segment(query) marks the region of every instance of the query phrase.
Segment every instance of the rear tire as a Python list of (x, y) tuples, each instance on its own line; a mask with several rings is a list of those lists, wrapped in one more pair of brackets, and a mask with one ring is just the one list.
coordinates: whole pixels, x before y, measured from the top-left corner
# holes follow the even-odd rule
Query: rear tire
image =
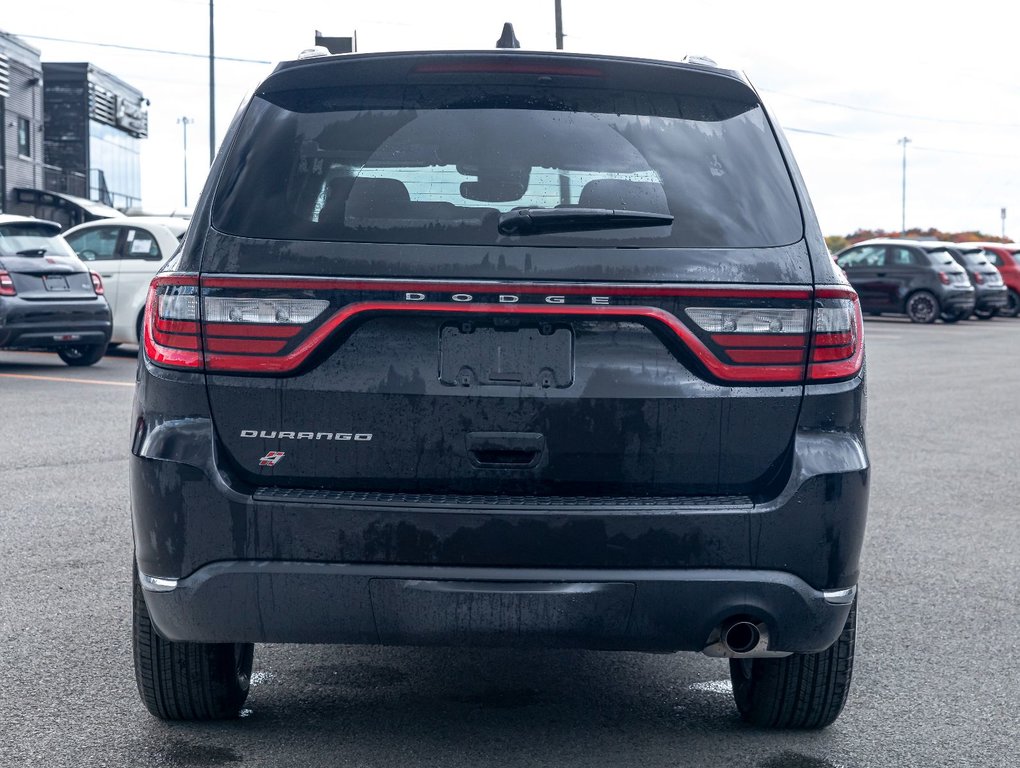
[(175, 642), (166, 640), (158, 634), (150, 619), (136, 571), (134, 576), (133, 599), (133, 652), (136, 682), (140, 698), (150, 713), (163, 720), (210, 720), (236, 718), (249, 692), (254, 645), (250, 643), (218, 644)]
[(989, 320), (995, 317), (999, 312), (998, 308), (995, 308), (987, 310), (974, 310), (974, 316), (981, 320)]
[(84, 345), (65, 347), (58, 350), (58, 355), (63, 362), (70, 366), (90, 366), (96, 363), (105, 355), (108, 345), (104, 343), (102, 344)]
[(794, 654), (784, 658), (730, 659), (730, 672), (735, 702), (742, 718), (749, 723), (768, 728), (819, 729), (828, 726), (838, 718), (846, 702), (852, 675), (856, 629), (856, 598), (839, 638), (828, 650), (813, 654)]
[(1020, 293), (1011, 289), (1008, 292), (1008, 306), (1004, 309), (1000, 310), (999, 315), (1006, 317), (1017, 317), (1020, 312)]
[(966, 312), (957, 310), (953, 311), (946, 311), (941, 314), (941, 318), (944, 323), (955, 323), (967, 316)]
[(907, 298), (905, 306), (905, 313), (912, 322), (922, 324), (929, 324), (934, 322), (941, 314), (940, 304), (936, 296), (927, 291), (917, 291)]

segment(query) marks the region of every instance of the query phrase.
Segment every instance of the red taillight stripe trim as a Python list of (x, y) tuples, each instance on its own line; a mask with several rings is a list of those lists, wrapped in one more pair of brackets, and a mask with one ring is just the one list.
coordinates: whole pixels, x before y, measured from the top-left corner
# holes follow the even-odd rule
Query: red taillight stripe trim
[(300, 325), (237, 324), (229, 323), (209, 323), (204, 326), (207, 337), (271, 338), (290, 338), (299, 334), (304, 326)]
[[(338, 278), (299, 278), (287, 279), (252, 277), (241, 278), (204, 276), (202, 282), (204, 288), (232, 288), (255, 289), (373, 291), (397, 291), (419, 293), (453, 293), (570, 295), (644, 297), (690, 297), (805, 300), (812, 297), (811, 289), (774, 287), (762, 288), (744, 288), (729, 286), (682, 286), (668, 287), (647, 285), (599, 284), (526, 283), (522, 284), (443, 281), (387, 281)], [(501, 312), (511, 304), (499, 304)]]
[(281, 351), (286, 345), (287, 341), (267, 340), (261, 340), (249, 338), (232, 338), (206, 337), (205, 342), (205, 349), (210, 352), (234, 353), (255, 355), (262, 354), (275, 354)]
[(836, 347), (816, 348), (812, 354), (812, 362), (828, 362), (849, 359), (853, 354), (854, 350), (852, 345), (845, 345), (847, 346)]
[(694, 333), (669, 312), (657, 308), (609, 306), (587, 307), (486, 304), (454, 305), (442, 303), (360, 302), (348, 305), (336, 312), (287, 355), (270, 358), (240, 357), (206, 352), (206, 366), (209, 371), (267, 372), (282, 373), (296, 369), (328, 335), (354, 317), (370, 313), (391, 312), (413, 312), (447, 314), (488, 314), (547, 316), (614, 317), (651, 320), (666, 326), (681, 339), (713, 375), (727, 381), (786, 383), (801, 383), (804, 375), (804, 365), (767, 365), (751, 367), (724, 363), (717, 358)]
[(726, 349), (737, 348), (756, 348), (760, 347), (775, 348), (802, 348), (806, 347), (807, 340), (806, 336), (801, 334), (791, 335), (765, 334), (713, 334), (711, 338), (713, 342)]
[(198, 323), (194, 321), (168, 320), (158, 316), (155, 317), (155, 326), (156, 330), (166, 333), (180, 333), (193, 335), (197, 335), (199, 331)]
[(853, 342), (853, 336), (850, 331), (838, 333), (825, 333), (816, 335), (814, 341), (816, 347), (826, 347), (851, 345)]
[(162, 333), (157, 329), (153, 329), (152, 337), (155, 343), (163, 347), (188, 350), (201, 350), (199, 338), (195, 335), (173, 334)]
[(804, 363), (806, 349), (727, 349), (726, 353), (735, 363), (750, 364), (791, 364)]
[(843, 287), (833, 287), (831, 288), (816, 288), (814, 292), (815, 298), (824, 299), (830, 298), (833, 299), (846, 299), (858, 302), (858, 296), (856, 292), (853, 288)]

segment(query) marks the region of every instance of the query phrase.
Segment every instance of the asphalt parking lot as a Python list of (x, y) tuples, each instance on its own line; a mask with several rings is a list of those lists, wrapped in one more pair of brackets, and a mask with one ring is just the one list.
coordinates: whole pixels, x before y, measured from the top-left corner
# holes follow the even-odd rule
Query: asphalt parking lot
[(89, 369), (71, 369), (48, 354), (0, 352), (0, 766), (642, 766), (726, 766), (730, 768), (832, 768), (906, 766), (1018, 766), (1020, 667), (1014, 657), (1020, 622), (1015, 592), (1020, 580), (1017, 437), (1020, 432), (1020, 319), (921, 326), (882, 317), (865, 323), (869, 378), (869, 447), (873, 463), (871, 510), (862, 568), (859, 640), (854, 682), (846, 709), (835, 725), (820, 733), (775, 733), (742, 724), (731, 701), (725, 662), (701, 656), (306, 646), (257, 646), (251, 696), (240, 720), (215, 724), (164, 724), (147, 715), (135, 692), (130, 647), (131, 540), (126, 474), (130, 407), (136, 361), (133, 348), (120, 349)]

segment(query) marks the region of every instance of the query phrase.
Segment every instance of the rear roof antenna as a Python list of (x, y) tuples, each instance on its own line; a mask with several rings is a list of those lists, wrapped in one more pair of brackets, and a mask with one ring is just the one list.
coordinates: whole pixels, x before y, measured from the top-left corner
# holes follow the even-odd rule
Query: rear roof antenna
[(511, 22), (506, 22), (503, 27), (502, 34), (495, 46), (501, 49), (518, 49), (521, 47), (519, 42), (515, 35)]

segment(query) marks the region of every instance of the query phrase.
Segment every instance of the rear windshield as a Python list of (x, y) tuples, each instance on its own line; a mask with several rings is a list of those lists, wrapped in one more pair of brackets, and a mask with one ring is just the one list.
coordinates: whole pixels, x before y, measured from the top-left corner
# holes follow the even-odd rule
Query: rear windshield
[[(559, 88), (477, 85), (385, 88), (302, 89), (253, 99), (227, 157), (214, 202), (213, 226), (230, 234), (261, 238), (433, 244), (702, 247), (766, 247), (794, 243), (802, 238), (803, 224), (790, 175), (760, 104), (696, 96)], [(500, 234), (500, 216), (521, 208), (623, 210), (659, 214), (640, 228), (613, 221), (610, 226), (561, 224), (537, 232)]]
[(47, 223), (24, 222), (4, 224), (0, 225), (0, 256), (24, 255), (29, 256), (58, 255), (75, 257), (75, 253), (63, 237), (59, 235), (59, 228)]
[(989, 264), (986, 254), (982, 251), (963, 251), (961, 255), (962, 262), (967, 265), (972, 267), (985, 266)]
[(928, 255), (931, 262), (936, 265), (951, 265), (957, 263), (950, 252), (945, 249), (928, 250)]

